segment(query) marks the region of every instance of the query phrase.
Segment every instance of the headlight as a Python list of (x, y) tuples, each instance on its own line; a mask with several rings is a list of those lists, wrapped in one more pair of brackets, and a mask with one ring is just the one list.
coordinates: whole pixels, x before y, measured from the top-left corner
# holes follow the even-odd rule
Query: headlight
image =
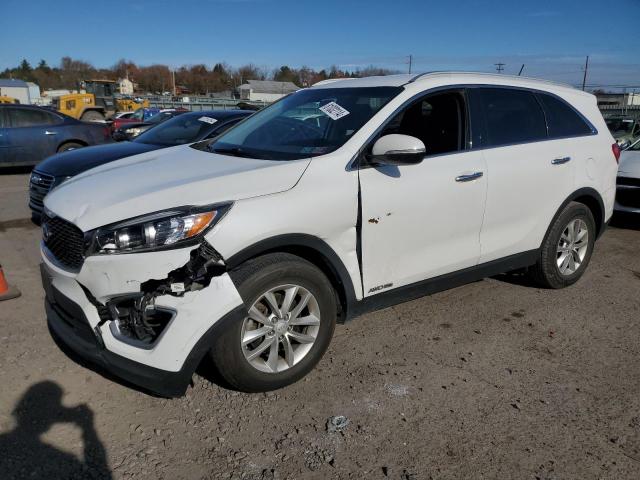
[(134, 128), (131, 128), (126, 130), (125, 132), (127, 136), (131, 138), (139, 135), (143, 132), (142, 128), (136, 128), (138, 127)]
[(204, 207), (188, 207), (167, 211), (163, 211), (133, 219), (97, 229), (94, 233), (94, 241), (90, 253), (104, 254), (169, 248), (177, 244), (186, 244), (195, 242), (210, 228), (221, 219), (228, 210), (232, 204)]

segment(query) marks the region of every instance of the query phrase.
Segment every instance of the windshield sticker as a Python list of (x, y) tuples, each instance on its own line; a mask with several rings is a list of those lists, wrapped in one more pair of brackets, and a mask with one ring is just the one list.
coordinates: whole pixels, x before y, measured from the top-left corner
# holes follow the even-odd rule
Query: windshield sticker
[(213, 124), (217, 122), (217, 120), (213, 118), (205, 116), (203, 116), (197, 119), (200, 121), (203, 122), (210, 124)]
[(330, 102), (323, 106), (318, 109), (323, 112), (333, 120), (337, 120), (349, 114), (350, 112), (334, 102)]

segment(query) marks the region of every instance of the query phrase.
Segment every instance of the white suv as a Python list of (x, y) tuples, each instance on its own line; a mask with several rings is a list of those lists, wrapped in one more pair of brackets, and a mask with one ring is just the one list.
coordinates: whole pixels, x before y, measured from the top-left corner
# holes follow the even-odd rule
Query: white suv
[(595, 243), (613, 212), (618, 150), (592, 95), (559, 84), (517, 77), (459, 73), (433, 73), (325, 81), (291, 95), (255, 114), (216, 139), (130, 157), (88, 171), (68, 181), (46, 197), (42, 249), (44, 283), (49, 327), (58, 343), (123, 378), (165, 396), (182, 395), (202, 358), (208, 354), (227, 383), (245, 392), (276, 389), (300, 379), (314, 367), (330, 343), (335, 324), (367, 312), (487, 276), (526, 267), (537, 284), (554, 289), (571, 285), (584, 274)]

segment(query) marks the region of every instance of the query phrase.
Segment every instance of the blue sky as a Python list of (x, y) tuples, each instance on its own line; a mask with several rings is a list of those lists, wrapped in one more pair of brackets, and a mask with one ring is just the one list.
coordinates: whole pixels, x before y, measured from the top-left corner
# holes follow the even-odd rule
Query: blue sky
[(53, 65), (66, 55), (88, 61), (97, 66), (110, 66), (122, 57), (140, 64), (163, 63), (175, 66), (198, 63), (213, 64), (222, 60), (234, 66), (250, 62), (269, 69), (282, 65), (322, 68), (334, 64), (350, 70), (373, 65), (406, 71), (406, 55), (414, 55), (414, 72), (442, 69), (492, 71), (496, 62), (506, 63), (505, 73), (516, 73), (525, 62), (525, 74), (577, 84), (581, 82), (584, 57), (590, 55), (590, 84), (640, 85), (640, 55), (639, 42), (640, 0), (623, 0), (608, 2), (590, 0), (488, 1), (451, 1), (297, 0), (111, 0), (107, 2), (32, 0), (3, 0), (0, 12), (0, 69), (17, 64), (24, 56), (34, 65), (41, 57)]

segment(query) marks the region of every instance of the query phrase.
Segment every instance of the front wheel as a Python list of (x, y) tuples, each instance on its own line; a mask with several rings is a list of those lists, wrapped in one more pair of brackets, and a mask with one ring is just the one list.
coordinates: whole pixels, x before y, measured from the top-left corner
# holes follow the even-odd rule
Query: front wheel
[(558, 289), (571, 285), (578, 281), (583, 274), (589, 262), (593, 251), (596, 235), (596, 228), (593, 215), (586, 205), (576, 202), (570, 202), (557, 217), (547, 233), (540, 250), (540, 256), (537, 263), (529, 272), (535, 282), (544, 287)]
[(319, 361), (330, 343), (335, 326), (337, 313), (336, 297), (331, 284), (322, 271), (308, 261), (290, 254), (276, 253), (252, 259), (231, 274), (247, 309), (247, 315), (242, 321), (228, 326), (215, 340), (211, 353), (216, 368), (222, 377), (233, 387), (241, 391), (254, 392), (274, 390), (295, 382), (310, 372)]

